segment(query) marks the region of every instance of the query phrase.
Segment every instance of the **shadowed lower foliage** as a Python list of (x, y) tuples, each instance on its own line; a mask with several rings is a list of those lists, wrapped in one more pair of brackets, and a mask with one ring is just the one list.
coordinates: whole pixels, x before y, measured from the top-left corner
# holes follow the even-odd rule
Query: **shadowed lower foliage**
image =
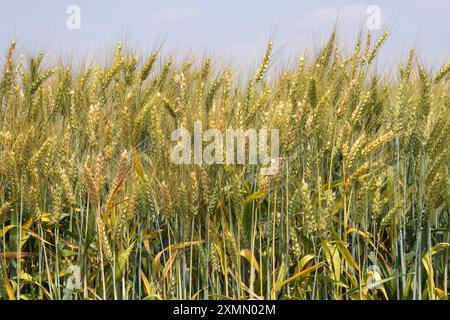
[[(68, 64), (46, 69), (42, 54), (28, 59), (16, 57), (14, 43), (6, 55), (0, 83), (0, 299), (423, 299), (448, 299), (449, 269), (449, 214), (450, 62), (434, 73), (418, 64), (413, 49), (396, 76), (378, 73), (373, 63), (388, 33), (372, 44), (370, 36), (359, 39), (348, 56), (339, 49), (334, 32), (317, 56), (311, 59), (300, 58), (294, 67), (266, 76), (271, 60), (272, 42), (268, 46), (259, 68), (247, 82), (239, 81), (234, 69), (218, 69), (212, 60), (179, 62), (159, 56), (157, 52), (142, 60), (118, 46), (109, 65), (77, 68)], [(182, 126), (192, 131), (194, 121), (201, 121), (204, 128), (277, 128), (280, 133), (280, 172), (275, 176), (262, 176), (258, 165), (175, 165), (170, 161), (171, 131)]]

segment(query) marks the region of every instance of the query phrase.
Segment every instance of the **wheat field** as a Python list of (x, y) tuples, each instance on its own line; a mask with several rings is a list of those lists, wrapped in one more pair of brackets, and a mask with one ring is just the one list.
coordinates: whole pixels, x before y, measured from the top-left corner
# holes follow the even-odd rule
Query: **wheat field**
[[(77, 67), (67, 62), (49, 66), (43, 53), (30, 58), (17, 54), (14, 42), (4, 57), (0, 85), (0, 299), (331, 299), (336, 300), (449, 299), (449, 215), (450, 61), (435, 71), (422, 66), (413, 49), (392, 73), (381, 72), (376, 57), (388, 37), (387, 32), (375, 40), (368, 34), (360, 37), (348, 53), (339, 45), (334, 32), (314, 57), (299, 57), (292, 65), (274, 70), (271, 41), (252, 76), (242, 79), (237, 68), (222, 67), (212, 58), (179, 61), (156, 51), (148, 57), (139, 56), (118, 44), (110, 61), (102, 66), (94, 64)], [(176, 165), (170, 160), (171, 132), (180, 127), (191, 130), (195, 120), (210, 128), (278, 128), (280, 140), (280, 168), (277, 175), (261, 176), (258, 165)]]

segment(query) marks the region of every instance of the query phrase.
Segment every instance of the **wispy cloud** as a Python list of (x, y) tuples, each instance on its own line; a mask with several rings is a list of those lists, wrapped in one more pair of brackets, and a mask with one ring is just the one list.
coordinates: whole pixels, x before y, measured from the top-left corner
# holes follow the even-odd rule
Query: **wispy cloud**
[(151, 13), (149, 17), (150, 21), (154, 23), (160, 23), (180, 21), (188, 20), (196, 18), (200, 16), (200, 10), (195, 8), (183, 7), (167, 7)]
[(306, 14), (305, 16), (301, 17), (300, 21), (293, 27), (298, 28), (303, 28), (314, 25), (317, 26), (321, 26), (327, 28), (337, 22), (339, 26), (349, 27), (351, 26), (353, 27), (358, 24), (362, 22), (367, 16), (366, 10), (368, 6), (361, 4), (355, 4), (353, 5), (346, 5), (341, 7), (333, 6), (320, 7)]

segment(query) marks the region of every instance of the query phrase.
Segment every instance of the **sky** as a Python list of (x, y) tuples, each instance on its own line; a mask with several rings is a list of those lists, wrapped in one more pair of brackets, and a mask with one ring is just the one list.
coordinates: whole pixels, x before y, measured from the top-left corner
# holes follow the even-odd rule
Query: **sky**
[[(0, 0), (0, 55), (3, 56), (12, 41), (17, 41), (19, 50), (25, 54), (34, 54), (42, 50), (49, 53), (53, 58), (66, 59), (104, 56), (120, 41), (137, 52), (145, 54), (161, 46), (168, 53), (175, 52), (179, 55), (209, 56), (233, 63), (250, 65), (257, 64), (269, 39), (274, 41), (274, 59), (283, 64), (301, 55), (313, 53), (324, 43), (336, 24), (339, 38), (344, 47), (351, 48), (360, 30), (367, 31), (367, 20), (374, 16), (367, 12), (367, 7), (375, 5), (379, 10), (380, 24), (371, 32), (376, 36), (388, 29), (391, 33), (390, 39), (381, 52), (380, 61), (389, 64), (404, 61), (410, 48), (414, 46), (422, 63), (435, 68), (440, 66), (450, 57), (450, 0), (372, 0), (368, 1), (290, 0), (133, 0), (124, 1), (109, 0)], [(68, 19), (73, 23), (74, 11), (67, 11), (70, 6), (77, 6), (79, 13), (76, 17), (80, 28), (67, 28)]]

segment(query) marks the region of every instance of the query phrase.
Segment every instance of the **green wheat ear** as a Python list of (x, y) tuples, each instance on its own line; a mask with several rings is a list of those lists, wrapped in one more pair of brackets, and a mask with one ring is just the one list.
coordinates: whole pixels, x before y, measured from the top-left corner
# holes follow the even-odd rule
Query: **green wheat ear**
[[(273, 44), (270, 40), (255, 72), (245, 77), (245, 66), (223, 66), (213, 58), (167, 56), (156, 50), (146, 58), (118, 43), (110, 59), (82, 66), (73, 62), (52, 64), (44, 53), (24, 59), (19, 44), (12, 43), (4, 57), (0, 85), (0, 299), (183, 299), (322, 299), (327, 300), (448, 299), (449, 267), (449, 140), (450, 136), (449, 61), (435, 72), (416, 65), (420, 58), (412, 48), (398, 76), (372, 66), (388, 36), (388, 31), (375, 41), (369, 33), (364, 40), (362, 31), (350, 51), (345, 50), (334, 31), (318, 55), (295, 58), (293, 66), (273, 60)], [(171, 160), (172, 134), (176, 128), (192, 133), (195, 121), (200, 121), (204, 129), (225, 134), (227, 129), (279, 130), (279, 172), (269, 177), (261, 174), (268, 164), (176, 164)], [(80, 267), (80, 289), (70, 291), (68, 285), (74, 266)], [(265, 146), (269, 151), (275, 142), (268, 137), (267, 145), (258, 139), (255, 147), (259, 159)], [(252, 143), (249, 136), (241, 143), (234, 141), (233, 148), (243, 147), (247, 160)], [(190, 144), (211, 147), (211, 141), (191, 139)]]
[(255, 83), (257, 83), (261, 82), (267, 71), (271, 58), (272, 51), (273, 45), (272, 41), (268, 41), (270, 42), (268, 43), (265, 55), (261, 64), (255, 75)]
[(450, 61), (448, 61), (440, 70), (436, 76), (435, 79), (436, 83), (437, 82), (441, 80), (449, 73), (450, 69)]
[(370, 65), (374, 60), (379, 51), (382, 46), (386, 41), (389, 36), (389, 32), (385, 31), (387, 32), (383, 33), (375, 43), (374, 46), (365, 59), (366, 64), (368, 64)]

